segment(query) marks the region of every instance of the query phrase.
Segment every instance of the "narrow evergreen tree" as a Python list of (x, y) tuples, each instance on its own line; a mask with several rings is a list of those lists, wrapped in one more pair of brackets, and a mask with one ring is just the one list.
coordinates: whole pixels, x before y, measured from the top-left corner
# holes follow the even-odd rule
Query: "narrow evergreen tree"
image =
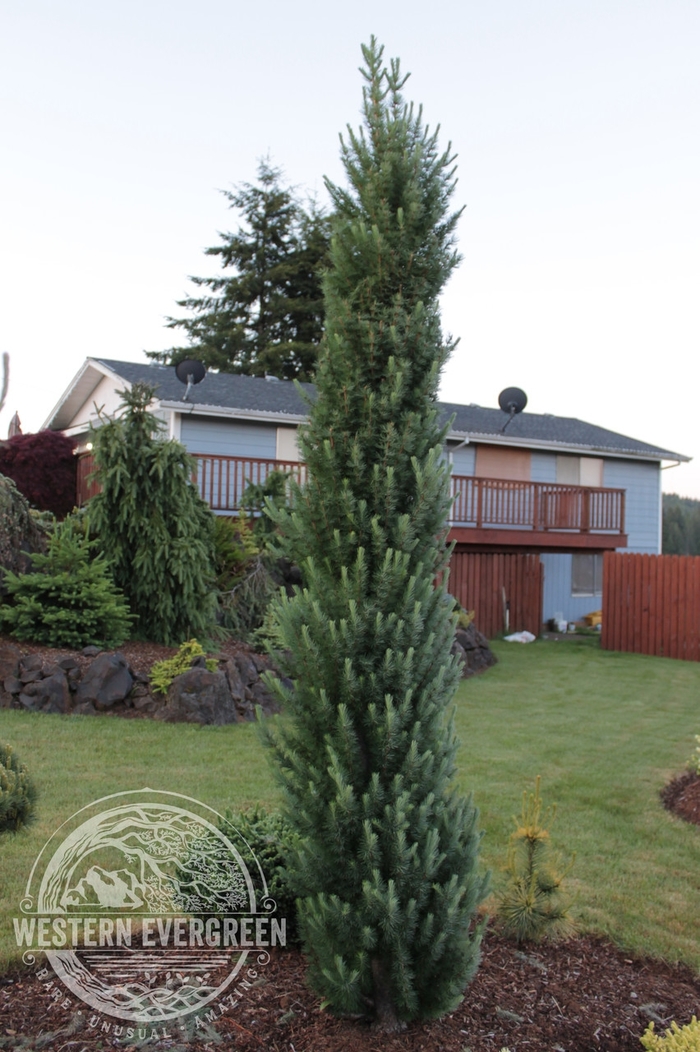
[(158, 433), (161, 423), (147, 410), (153, 399), (153, 388), (136, 382), (129, 391), (122, 392), (123, 415), (106, 421), (96, 430), (93, 440), (97, 476), (102, 490), (89, 503), (90, 529), (97, 535), (117, 586), (123, 591), (135, 620), (135, 636), (175, 646), (193, 636), (206, 637), (215, 623), (213, 515), (193, 485), (194, 462), (180, 443), (163, 439)]
[(291, 188), (281, 185), (282, 172), (263, 159), (258, 166), (258, 184), (244, 184), (233, 191), (223, 191), (231, 206), (240, 212), (245, 223), (234, 233), (220, 234), (221, 244), (205, 249), (207, 255), (218, 256), (226, 273), (212, 278), (192, 277), (193, 284), (208, 291), (202, 296), (190, 296), (177, 303), (191, 313), (189, 317), (168, 320), (169, 327), (185, 330), (190, 345), (147, 355), (170, 365), (192, 356), (221, 371), (261, 376), (268, 372), (281, 378), (311, 380), (323, 327), (323, 299), (321, 289), (321, 268), (328, 252), (328, 219), (313, 203), (305, 210)]
[(306, 586), (290, 599), (281, 596), (275, 610), (295, 687), (284, 699), (291, 717), (270, 733), (292, 824), (303, 840), (289, 868), (300, 898), (300, 920), (314, 985), (336, 1013), (367, 1013), (384, 1030), (406, 1021), (440, 1015), (456, 1006), (478, 963), (480, 932), (472, 923), (486, 883), (477, 873), (478, 839), (474, 806), (454, 788), (456, 740), (448, 711), (460, 674), (450, 652), (454, 634), (454, 601), (436, 579), (447, 567), (448, 467), (440, 456), (446, 428), (439, 423), (436, 397), (440, 368), (452, 346), (442, 338), (437, 297), (458, 259), (453, 242), (458, 215), (448, 210), (454, 183), (453, 160), (402, 97), (403, 78), (396, 60), (386, 66), (374, 38), (364, 51), (364, 129), (341, 143), (349, 189), (327, 184), (336, 212), (330, 270), (325, 279), (326, 335), (317, 373), (317, 396), (299, 440), (309, 480), (293, 490), (290, 510), (270, 511), (281, 529), (283, 552), (301, 567)]

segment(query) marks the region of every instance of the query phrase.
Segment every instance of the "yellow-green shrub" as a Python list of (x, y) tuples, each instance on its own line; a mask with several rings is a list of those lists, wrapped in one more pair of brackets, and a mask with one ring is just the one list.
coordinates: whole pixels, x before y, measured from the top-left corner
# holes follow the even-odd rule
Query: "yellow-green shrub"
[[(150, 683), (154, 692), (166, 694), (174, 678), (190, 669), (194, 660), (205, 655), (205, 651), (195, 638), (182, 643), (175, 656), (153, 664), (150, 671)], [(210, 671), (216, 671), (217, 662), (209, 658), (206, 662), (206, 668)]]
[(673, 1021), (670, 1029), (666, 1030), (664, 1036), (654, 1033), (654, 1022), (650, 1023), (644, 1034), (640, 1039), (642, 1045), (647, 1052), (697, 1052), (700, 1047), (700, 1023), (694, 1015), (690, 1023), (682, 1027)]

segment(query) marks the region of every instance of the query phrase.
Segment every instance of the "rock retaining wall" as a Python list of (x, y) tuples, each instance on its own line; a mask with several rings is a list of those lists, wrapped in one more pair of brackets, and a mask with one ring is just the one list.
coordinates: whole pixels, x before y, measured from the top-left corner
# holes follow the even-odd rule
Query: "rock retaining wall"
[(144, 716), (171, 722), (189, 722), (201, 724), (223, 724), (255, 719), (258, 705), (266, 715), (279, 711), (279, 706), (261, 679), (263, 672), (276, 670), (268, 657), (242, 649), (233, 656), (221, 656), (216, 672), (208, 672), (202, 659), (197, 659), (190, 670), (174, 679), (166, 696), (152, 691), (147, 676), (132, 669), (123, 654), (104, 652), (95, 647), (86, 647), (81, 655), (90, 659), (83, 670), (75, 658), (63, 657), (51, 662), (36, 654), (23, 655), (17, 647), (6, 643), (0, 647), (0, 707), (40, 712), (85, 715), (111, 714), (126, 717)]

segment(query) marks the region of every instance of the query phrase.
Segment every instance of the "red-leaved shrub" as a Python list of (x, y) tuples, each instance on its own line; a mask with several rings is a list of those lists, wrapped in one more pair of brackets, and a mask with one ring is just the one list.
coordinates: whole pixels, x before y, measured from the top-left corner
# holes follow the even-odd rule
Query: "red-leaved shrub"
[(62, 518), (72, 510), (76, 501), (76, 484), (77, 458), (73, 455), (74, 441), (59, 432), (44, 430), (33, 434), (17, 435), (0, 444), (0, 473), (12, 479), (29, 503), (40, 510), (47, 510)]

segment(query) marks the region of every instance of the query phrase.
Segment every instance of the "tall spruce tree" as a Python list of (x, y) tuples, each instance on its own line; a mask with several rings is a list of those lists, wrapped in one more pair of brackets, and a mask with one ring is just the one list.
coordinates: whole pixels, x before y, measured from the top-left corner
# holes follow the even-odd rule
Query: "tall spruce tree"
[(294, 488), (290, 510), (270, 511), (278, 523), (284, 553), (301, 566), (305, 585), (291, 598), (280, 597), (275, 609), (295, 688), (284, 698), (289, 716), (270, 737), (284, 787), (289, 818), (303, 840), (289, 867), (300, 898), (300, 918), (313, 984), (336, 1013), (368, 1013), (380, 1029), (391, 1029), (410, 1019), (437, 1016), (455, 1007), (478, 964), (480, 929), (473, 924), (475, 909), (485, 892), (485, 880), (477, 875), (478, 837), (474, 807), (454, 786), (457, 741), (448, 710), (461, 672), (450, 651), (454, 635), (454, 602), (446, 590), (446, 522), (450, 505), (448, 468), (440, 456), (446, 428), (439, 423), (436, 399), (440, 368), (452, 348), (441, 335), (437, 296), (458, 260), (453, 239), (458, 215), (448, 210), (454, 184), (453, 159), (400, 94), (405, 81), (395, 60), (387, 68), (374, 38), (364, 51), (364, 128), (340, 141), (349, 188), (328, 184), (336, 214), (330, 269), (325, 278), (326, 334), (317, 372), (317, 396), (299, 441), (308, 472), (306, 485)]
[(194, 462), (180, 443), (163, 439), (159, 432), (163, 425), (148, 411), (155, 391), (148, 384), (134, 383), (129, 391), (121, 392), (123, 415), (104, 421), (94, 434), (94, 454), (100, 490), (90, 501), (88, 513), (89, 524), (109, 562), (115, 583), (123, 591), (135, 620), (135, 637), (175, 646), (195, 635), (207, 637), (215, 624), (216, 596), (214, 589), (214, 523), (212, 513), (193, 485)]
[(171, 365), (192, 356), (220, 371), (262, 376), (268, 373), (285, 379), (311, 380), (323, 327), (323, 300), (321, 288), (321, 269), (326, 260), (329, 240), (328, 217), (312, 202), (305, 209), (292, 189), (281, 184), (282, 172), (265, 160), (259, 161), (257, 184), (244, 184), (233, 191), (223, 191), (231, 207), (240, 213), (244, 222), (235, 233), (220, 234), (221, 243), (205, 250), (206, 255), (219, 257), (224, 273), (215, 277), (194, 277), (190, 279), (198, 288), (207, 290), (203, 296), (189, 296), (177, 303), (191, 313), (185, 318), (169, 318), (168, 327), (184, 330), (190, 345), (161, 352), (147, 352), (149, 357)]

